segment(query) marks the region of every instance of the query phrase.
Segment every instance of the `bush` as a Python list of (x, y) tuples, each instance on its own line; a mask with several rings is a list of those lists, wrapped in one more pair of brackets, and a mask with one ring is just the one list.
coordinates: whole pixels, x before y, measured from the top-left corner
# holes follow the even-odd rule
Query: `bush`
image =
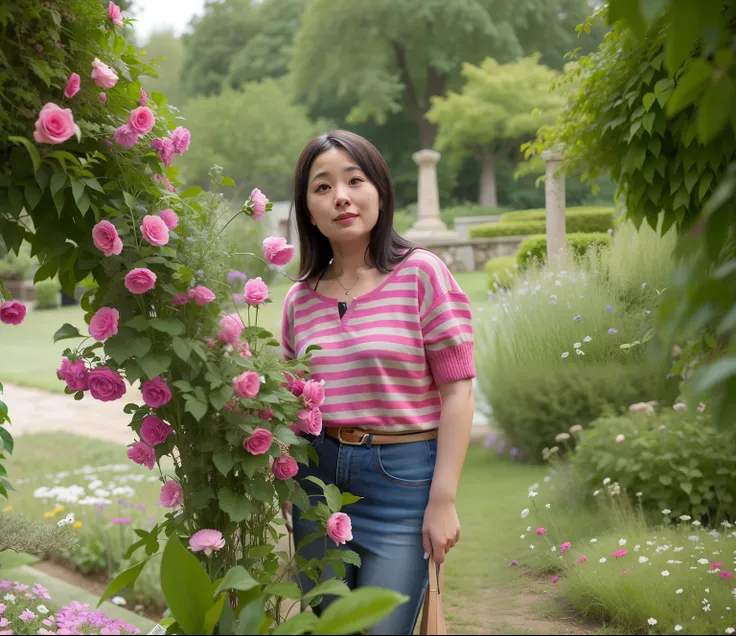
[(485, 265), (485, 270), (488, 275), (488, 288), (492, 290), (503, 288), (508, 288), (511, 284), (512, 280), (518, 273), (519, 267), (514, 256), (505, 256), (488, 260)]
[(1, 237), (0, 238), (0, 280), (16, 280), (21, 281), (27, 279), (33, 265), (35, 259), (30, 256), (30, 250), (25, 246), (21, 248), (18, 254), (6, 250)]
[(408, 231), (417, 220), (416, 213), (404, 209), (395, 212), (393, 225), (397, 232), (402, 235)]
[(511, 445), (517, 448), (532, 461), (541, 461), (543, 448), (553, 446), (558, 433), (567, 431), (573, 425), (588, 426), (608, 411), (621, 413), (632, 403), (653, 399), (671, 403), (676, 397), (678, 388), (676, 380), (665, 381), (666, 370), (660, 366), (646, 363), (636, 364), (610, 363), (597, 365), (572, 364), (564, 369), (540, 364), (523, 367), (511, 366), (505, 374), (493, 374), (490, 401), (495, 422)]
[[(470, 228), (470, 238), (476, 238), (500, 236), (518, 236), (544, 233), (546, 229), (546, 213), (544, 209), (536, 209), (502, 213), (501, 223), (490, 223), (478, 225)], [(582, 207), (578, 208), (568, 208), (566, 212), (566, 230), (567, 234), (582, 232), (607, 232), (614, 224), (613, 216), (614, 212), (613, 208), (607, 207)]]
[(59, 304), (59, 296), (60, 286), (57, 279), (46, 279), (35, 284), (34, 286), (36, 297), (36, 309), (56, 309)]
[(448, 207), (441, 209), (441, 218), (451, 230), (454, 226), (455, 218), (462, 217), (491, 216), (500, 215), (508, 209), (504, 207), (490, 207), (482, 206), (478, 204), (467, 203), (462, 205)]
[[(712, 427), (707, 416), (667, 410), (655, 416), (633, 414), (617, 417), (603, 417), (594, 422), (591, 429), (583, 433), (571, 460), (572, 467), (580, 479), (592, 488), (607, 477), (614, 479), (631, 494), (641, 492), (642, 505), (653, 510), (671, 509), (673, 518), (687, 513), (714, 525), (724, 519), (736, 519), (736, 481), (733, 477), (736, 472), (736, 438), (726, 431), (719, 431)], [(625, 436), (622, 442), (615, 442), (618, 435)]]
[[(547, 242), (546, 235), (539, 234), (526, 239), (520, 244), (516, 258), (521, 269), (527, 269), (530, 265), (546, 262), (547, 252)], [(567, 234), (566, 239), (567, 245), (574, 256), (583, 257), (590, 248), (611, 246), (611, 237), (605, 233), (577, 233), (575, 234)]]

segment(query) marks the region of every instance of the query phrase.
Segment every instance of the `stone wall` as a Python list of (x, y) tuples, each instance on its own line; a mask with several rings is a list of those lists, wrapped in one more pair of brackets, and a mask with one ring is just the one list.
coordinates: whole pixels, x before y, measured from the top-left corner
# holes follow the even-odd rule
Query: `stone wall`
[(522, 236), (512, 237), (495, 237), (461, 240), (450, 242), (436, 242), (425, 240), (416, 244), (431, 251), (439, 256), (452, 272), (477, 271), (483, 270), (487, 260), (502, 256), (515, 256), (521, 242), (528, 237)]

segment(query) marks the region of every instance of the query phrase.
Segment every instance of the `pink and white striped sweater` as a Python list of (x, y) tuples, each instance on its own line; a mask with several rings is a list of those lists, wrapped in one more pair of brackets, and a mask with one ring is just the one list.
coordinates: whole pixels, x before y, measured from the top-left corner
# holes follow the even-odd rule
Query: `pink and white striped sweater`
[(295, 283), (286, 296), (282, 324), (282, 342), (286, 359), (303, 355), (308, 346), (316, 344), (323, 348), (312, 352), (312, 378), (325, 381), (326, 402), (320, 407), (326, 427), (355, 426), (394, 430), (428, 430), (438, 427), (441, 410), (440, 384), (475, 377), (471, 312), (468, 297), (460, 288), (443, 262), (431, 252), (417, 249), (398, 265), (383, 283), (369, 293), (354, 299), (341, 320), (336, 300), (315, 292), (307, 283)]

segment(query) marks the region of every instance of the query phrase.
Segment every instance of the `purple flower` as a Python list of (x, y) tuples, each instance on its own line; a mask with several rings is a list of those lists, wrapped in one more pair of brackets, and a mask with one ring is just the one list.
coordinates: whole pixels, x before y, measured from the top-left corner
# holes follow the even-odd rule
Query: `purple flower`
[(484, 444), (484, 448), (487, 450), (491, 448), (492, 448), (495, 443), (498, 436), (496, 431), (491, 431), (488, 436)]
[(515, 447), (512, 447), (509, 452), (510, 456), (515, 457), (519, 457), (521, 454), (520, 450)]
[(127, 517), (123, 518), (116, 518), (118, 517), (110, 519), (112, 524), (121, 525), (127, 525), (131, 523), (133, 519)]
[(518, 562), (516, 560), (512, 560), (510, 564), (511, 568), (512, 567), (518, 566)]
[(617, 330), (614, 328), (610, 328), (607, 333), (610, 335), (614, 335), (617, 334)]
[(227, 277), (228, 283), (238, 279), (243, 281), (247, 280), (247, 275), (240, 271), (236, 270), (232, 270), (228, 273)]
[(605, 310), (607, 313), (611, 313), (613, 311), (613, 307), (611, 305), (607, 305), (605, 309)]
[(574, 322), (579, 322), (582, 318), (582, 316), (580, 315), (576, 315), (573, 319)]
[(503, 454), (506, 443), (506, 441), (504, 440), (500, 440), (497, 449), (497, 454), (499, 455)]

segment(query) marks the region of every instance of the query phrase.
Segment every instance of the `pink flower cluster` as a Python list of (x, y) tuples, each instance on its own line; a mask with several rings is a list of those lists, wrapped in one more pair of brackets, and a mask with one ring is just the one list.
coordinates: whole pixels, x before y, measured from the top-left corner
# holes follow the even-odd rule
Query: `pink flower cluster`
[(173, 295), (171, 301), (172, 305), (178, 306), (187, 304), (190, 300), (194, 300), (197, 305), (202, 306), (208, 304), (216, 299), (216, 295), (206, 286), (200, 285), (186, 292)]
[(70, 391), (84, 391), (89, 390), (92, 397), (101, 401), (113, 401), (118, 399), (126, 393), (125, 383), (119, 373), (107, 367), (99, 367), (92, 370), (88, 370), (83, 360), (71, 361), (64, 357), (60, 367), (57, 371), (57, 376), (66, 383)]
[(152, 130), (155, 123), (155, 117), (152, 110), (146, 106), (139, 106), (131, 111), (127, 122), (115, 130), (115, 139), (118, 144), (129, 148), (135, 145), (141, 136), (148, 134)]
[(0, 321), (9, 325), (18, 325), (22, 323), (26, 315), (27, 309), (26, 305), (18, 301), (11, 300), (0, 302)]
[[(322, 430), (322, 415), (319, 408), (324, 402), (325, 398), (325, 393), (323, 383), (315, 380), (309, 380), (303, 383), (300, 379), (291, 383), (290, 390), (296, 395), (295, 390), (300, 391), (299, 396), (306, 407), (298, 412), (296, 426), (299, 431), (312, 435), (319, 435)], [(297, 385), (298, 381), (302, 385)]]
[(174, 155), (180, 155), (187, 151), (189, 147), (191, 139), (191, 134), (189, 130), (179, 125), (171, 134), (170, 138), (157, 138), (153, 139), (151, 146), (157, 153), (160, 161), (167, 167), (171, 165)]

